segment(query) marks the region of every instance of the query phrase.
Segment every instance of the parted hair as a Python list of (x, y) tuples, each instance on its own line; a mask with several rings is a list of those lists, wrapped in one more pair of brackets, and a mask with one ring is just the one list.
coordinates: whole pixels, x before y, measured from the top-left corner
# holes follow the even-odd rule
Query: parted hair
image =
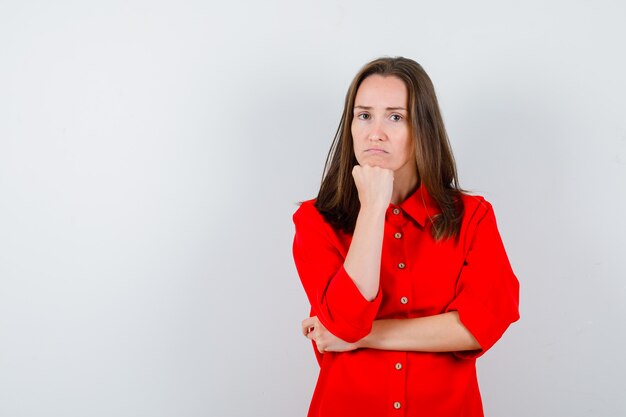
[(431, 232), (436, 240), (458, 237), (464, 210), (454, 159), (432, 82), (422, 66), (413, 60), (402, 57), (383, 57), (367, 63), (353, 79), (347, 92), (342, 116), (326, 160), (322, 181), (315, 205), (326, 221), (335, 227), (349, 233), (353, 233), (360, 206), (357, 189), (352, 174), (353, 167), (358, 164), (354, 151), (351, 129), (356, 94), (361, 83), (370, 75), (393, 76), (403, 81), (408, 91), (408, 106), (410, 129), (414, 144), (418, 179), (442, 212), (431, 218), (432, 223)]

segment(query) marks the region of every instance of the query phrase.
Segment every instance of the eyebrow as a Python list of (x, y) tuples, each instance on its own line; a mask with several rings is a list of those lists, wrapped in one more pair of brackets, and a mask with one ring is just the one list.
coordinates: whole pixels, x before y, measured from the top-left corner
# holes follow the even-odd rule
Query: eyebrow
[[(359, 109), (370, 110), (374, 107), (368, 106), (357, 105), (353, 107), (355, 108), (353, 109)], [(386, 110), (402, 110), (407, 111), (407, 109), (403, 107), (387, 107)]]

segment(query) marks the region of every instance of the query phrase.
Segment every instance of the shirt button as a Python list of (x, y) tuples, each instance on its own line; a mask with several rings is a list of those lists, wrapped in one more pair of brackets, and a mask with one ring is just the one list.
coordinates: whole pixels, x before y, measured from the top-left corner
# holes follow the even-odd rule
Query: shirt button
[(393, 406), (394, 406), (395, 409), (400, 409), (401, 407), (401, 403), (399, 402), (394, 402)]
[(397, 208), (394, 208), (392, 211), (392, 212), (394, 215), (398, 215), (400, 212), (401, 211)]
[(398, 262), (398, 268), (400, 269), (404, 269), (406, 265), (404, 263), (400, 262), (399, 264)]
[(395, 369), (397, 370), (401, 370), (402, 368), (402, 364), (398, 362), (398, 363), (395, 364)]
[(402, 238), (402, 234), (398, 232), (397, 231), (394, 235), (395, 238), (398, 239)]
[(402, 297), (400, 301), (401, 301), (402, 304), (407, 304), (408, 302), (408, 298), (406, 297)]

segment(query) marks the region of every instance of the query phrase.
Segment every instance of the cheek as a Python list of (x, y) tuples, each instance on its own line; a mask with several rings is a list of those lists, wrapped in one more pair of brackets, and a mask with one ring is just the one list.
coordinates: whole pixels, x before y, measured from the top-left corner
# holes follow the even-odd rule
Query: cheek
[(356, 150), (362, 142), (362, 139), (363, 135), (361, 129), (353, 124), (351, 128), (352, 139), (353, 143), (353, 148)]
[(356, 123), (352, 123), (351, 126), (351, 132), (353, 139), (357, 139), (359, 136), (359, 129), (357, 125), (354, 124)]
[(363, 141), (359, 139), (361, 136), (359, 134), (358, 129), (351, 129), (352, 137), (352, 148), (353, 154), (359, 164), (363, 163), (362, 162), (360, 156), (361, 156), (361, 152), (363, 149)]
[(407, 140), (405, 149), (408, 154), (413, 155), (415, 152), (415, 146), (413, 140), (412, 141), (409, 137), (409, 140)]
[(407, 158), (415, 158), (415, 144), (412, 138), (407, 134), (406, 140), (404, 148), (405, 154)]

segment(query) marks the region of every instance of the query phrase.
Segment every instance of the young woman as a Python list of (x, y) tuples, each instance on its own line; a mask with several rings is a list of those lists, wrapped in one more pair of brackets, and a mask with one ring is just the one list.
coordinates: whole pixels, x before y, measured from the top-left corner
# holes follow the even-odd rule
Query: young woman
[(519, 285), (505, 253), (491, 205), (483, 197), (467, 195), (459, 188), (455, 165), (432, 82), (419, 64), (407, 58), (380, 58), (365, 65), (355, 77), (347, 93), (342, 118), (326, 163), (324, 176), (317, 199), (303, 202), (293, 217), (296, 229), (293, 252), (297, 270), (311, 305), (311, 316), (302, 322), (302, 333), (313, 342), (321, 369), (309, 411), (309, 417), (458, 416), (483, 416), (474, 361), (497, 341), (511, 323), (517, 321)]

